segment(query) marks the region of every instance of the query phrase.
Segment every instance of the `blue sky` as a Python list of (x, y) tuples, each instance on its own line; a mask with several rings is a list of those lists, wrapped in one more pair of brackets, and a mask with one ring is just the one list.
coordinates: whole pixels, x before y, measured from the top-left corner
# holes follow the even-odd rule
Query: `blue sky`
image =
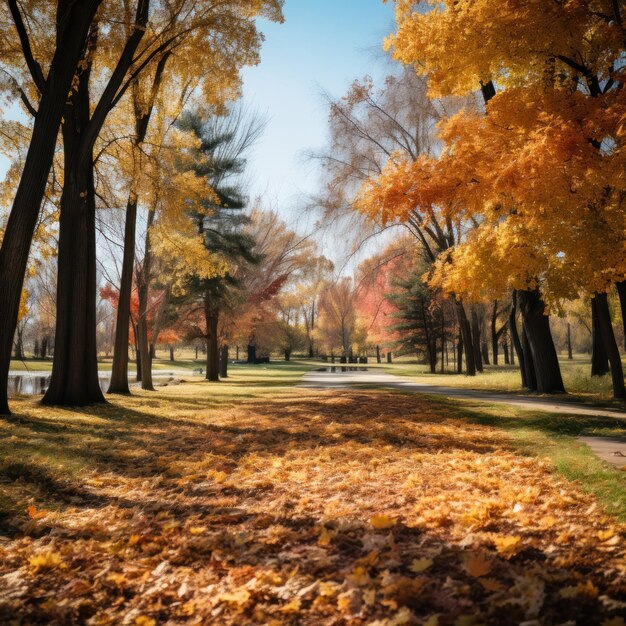
[(304, 152), (324, 146), (327, 136), (327, 110), (321, 94), (325, 91), (336, 97), (343, 95), (353, 80), (367, 74), (378, 76), (386, 69), (382, 47), (382, 39), (393, 30), (393, 3), (383, 4), (382, 0), (286, 0), (284, 12), (286, 21), (281, 25), (261, 23), (260, 28), (266, 37), (260, 66), (244, 70), (244, 97), (246, 104), (268, 118), (268, 125), (262, 138), (249, 159), (252, 195), (263, 194), (285, 216), (295, 216), (306, 194), (314, 192), (317, 176), (314, 166), (303, 158)]
[[(382, 0), (285, 0), (285, 23), (280, 25), (263, 21), (258, 25), (266, 38), (262, 51), (262, 64), (244, 70), (244, 102), (267, 120), (267, 129), (249, 157), (250, 196), (263, 195), (271, 205), (292, 221), (296, 219), (298, 208), (315, 189), (317, 178), (316, 167), (304, 159), (304, 152), (324, 147), (327, 135), (327, 110), (322, 97), (323, 90), (336, 97), (343, 95), (353, 80), (368, 74), (377, 76), (387, 69), (382, 51), (382, 39), (393, 30), (393, 3), (384, 4)], [(7, 162), (0, 154), (0, 177), (4, 174)]]

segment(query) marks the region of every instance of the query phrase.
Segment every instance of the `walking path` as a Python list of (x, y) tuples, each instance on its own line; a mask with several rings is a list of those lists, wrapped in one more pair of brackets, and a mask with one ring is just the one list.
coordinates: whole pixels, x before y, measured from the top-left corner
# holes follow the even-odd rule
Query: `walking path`
[[(336, 367), (334, 372), (329, 370), (308, 372), (302, 379), (301, 387), (319, 389), (343, 389), (355, 386), (372, 386), (395, 389), (403, 391), (443, 396), (449, 398), (473, 402), (484, 402), (511, 405), (526, 409), (573, 415), (604, 417), (626, 418), (626, 412), (613, 409), (598, 408), (553, 398), (534, 396), (523, 396), (512, 394), (440, 386), (413, 382), (394, 375), (378, 371), (341, 371), (341, 367)], [(621, 469), (626, 468), (626, 441), (618, 439), (602, 437), (578, 437), (579, 441), (588, 445), (599, 458)]]
[(544, 411), (552, 413), (563, 413), (573, 415), (586, 415), (604, 417), (626, 418), (626, 412), (614, 409), (593, 407), (565, 400), (559, 400), (552, 397), (530, 396), (442, 386), (418, 383), (390, 374), (375, 370), (342, 372), (340, 367), (336, 367), (336, 372), (327, 371), (313, 371), (306, 374), (299, 386), (310, 388), (347, 388), (357, 385), (364, 385), (398, 389), (402, 391), (444, 396), (449, 398), (480, 402), (485, 401), (492, 403), (512, 405), (527, 409)]

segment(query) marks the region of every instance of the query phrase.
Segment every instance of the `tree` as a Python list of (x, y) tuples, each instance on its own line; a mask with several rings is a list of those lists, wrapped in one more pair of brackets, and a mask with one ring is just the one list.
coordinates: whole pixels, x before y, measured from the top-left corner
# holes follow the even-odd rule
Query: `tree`
[(440, 300), (437, 295), (428, 285), (423, 278), (426, 268), (423, 262), (418, 262), (411, 270), (408, 276), (395, 282), (396, 293), (389, 294), (388, 298), (397, 310), (390, 316), (398, 321), (389, 328), (398, 335), (397, 346), (403, 353), (415, 353), (425, 355), (430, 368), (431, 373), (435, 373), (437, 364), (437, 343), (443, 332), (444, 318)]
[(323, 346), (332, 354), (338, 349), (344, 358), (350, 356), (354, 341), (357, 328), (356, 300), (357, 293), (352, 280), (346, 276), (335, 281), (322, 293), (319, 306), (320, 314), (316, 334)]
[[(178, 11), (173, 19), (187, 31), (177, 39), (176, 48), (165, 48), (160, 54), (152, 72), (144, 72), (132, 85), (132, 118), (135, 124), (131, 142), (132, 170), (127, 203), (124, 242), (124, 256), (121, 279), (121, 305), (118, 309), (115, 355), (109, 392), (128, 393), (127, 371), (128, 363), (127, 349), (128, 305), (134, 265), (135, 235), (143, 150), (156, 104), (163, 92), (169, 98), (174, 90), (180, 90), (179, 111), (189, 94), (201, 90), (203, 103), (218, 112), (222, 111), (224, 104), (239, 94), (239, 71), (243, 65), (257, 62), (261, 37), (256, 31), (252, 20), (257, 13), (275, 19), (280, 19), (280, 3), (266, 0), (254, 12), (242, 13), (240, 3), (226, 3), (221, 6), (213, 5), (210, 15), (204, 15), (204, 21), (189, 25), (187, 11)], [(205, 68), (201, 77), (196, 69), (200, 66)], [(148, 139), (154, 142), (159, 140), (153, 136)], [(196, 63), (188, 63), (192, 57)]]
[[(16, 0), (9, 0), (0, 10), (4, 13), (0, 18), (2, 57), (10, 68), (5, 74), (10, 77), (8, 85), (3, 80), (2, 89), (8, 87), (21, 101), (25, 108), (35, 118), (27, 153), (0, 248), (0, 293), (4, 294), (0, 301), (0, 414), (9, 414), (7, 387), (11, 347), (19, 313), (19, 305), (31, 244), (51, 167), (59, 129), (74, 76), (82, 56), (93, 20), (102, 0), (87, 0), (77, 3), (70, 0), (59, 0), (55, 2), (31, 2), (20, 6)], [(32, 24), (45, 24), (44, 34), (39, 33), (40, 39), (30, 30)], [(28, 15), (38, 14), (36, 20), (24, 19), (24, 6)], [(19, 80), (12, 71), (13, 67), (19, 75)]]
[[(440, 262), (440, 276), (448, 275), (447, 287), (498, 295), (511, 286), (519, 291), (527, 338), (536, 361), (538, 387), (543, 391), (563, 390), (554, 345), (544, 316), (559, 298), (576, 298), (580, 289), (592, 294), (606, 293), (612, 283), (623, 279), (625, 269), (618, 251), (623, 240), (622, 182), (614, 167), (622, 167), (623, 105), (621, 58), (625, 41), (620, 5), (612, 2), (548, 3), (538, 1), (505, 7), (481, 0), (471, 3), (444, 2), (421, 14), (415, 1), (397, 2), (398, 31), (387, 42), (397, 59), (414, 66), (421, 75), (428, 76), (431, 96), (465, 95), (481, 87), (487, 110), (466, 111), (450, 119), (440, 134), (446, 148), (441, 157), (410, 172), (411, 189), (446, 206), (451, 217), (460, 214), (471, 217), (477, 225), (471, 239)], [(613, 356), (612, 367), (617, 370), (615, 395), (622, 395), (619, 359)], [(400, 167), (379, 182), (381, 187), (403, 174)], [(610, 318), (602, 323), (609, 337)], [(459, 38), (460, 27), (469, 35)]]

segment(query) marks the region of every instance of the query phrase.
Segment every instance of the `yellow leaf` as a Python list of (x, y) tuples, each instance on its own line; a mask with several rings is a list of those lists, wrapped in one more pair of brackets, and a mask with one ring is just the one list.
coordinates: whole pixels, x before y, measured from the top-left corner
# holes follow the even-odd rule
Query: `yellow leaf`
[(336, 583), (326, 582), (321, 582), (319, 585), (319, 595), (323, 597), (332, 597), (336, 595), (338, 591), (338, 586)]
[(521, 537), (517, 536), (497, 536), (493, 538), (493, 542), (498, 552), (504, 557), (509, 558), (518, 553), (521, 547)]
[(615, 532), (613, 528), (608, 528), (610, 529), (598, 531), (597, 534), (598, 539), (603, 542), (607, 541), (613, 537), (615, 533)]
[(318, 545), (322, 547), (328, 547), (331, 543), (332, 539), (337, 536), (337, 531), (332, 531), (328, 529), (324, 526), (322, 527), (318, 541)]
[(29, 563), (34, 572), (36, 572), (64, 567), (64, 565), (60, 555), (56, 552), (51, 551), (47, 551), (35, 555), (29, 558)]
[(189, 530), (190, 534), (195, 535), (200, 535), (206, 532), (207, 528), (202, 526), (194, 526), (196, 527), (191, 527)]
[(141, 615), (135, 618), (134, 623), (137, 626), (155, 626), (156, 624), (156, 620), (150, 617)]
[(414, 574), (419, 574), (425, 571), (433, 565), (433, 560), (429, 558), (423, 558), (419, 559), (414, 559), (411, 564), (410, 569)]
[(380, 530), (388, 529), (394, 527), (397, 521), (396, 519), (386, 515), (382, 514), (378, 514), (371, 517), (370, 522), (371, 526), (375, 529)]
[(220, 601), (230, 604), (241, 606), (245, 605), (250, 599), (250, 594), (247, 590), (243, 589), (238, 590), (233, 592), (227, 592), (223, 593), (219, 596)]
[(301, 602), (299, 598), (294, 598), (288, 603), (282, 606), (280, 609), (281, 612), (289, 614), (292, 613), (298, 613), (301, 608)]
[(463, 566), (467, 573), (474, 577), (478, 578), (487, 575), (492, 570), (493, 560), (491, 559), (482, 552), (478, 551), (479, 552), (473, 552), (465, 556), (463, 560)]

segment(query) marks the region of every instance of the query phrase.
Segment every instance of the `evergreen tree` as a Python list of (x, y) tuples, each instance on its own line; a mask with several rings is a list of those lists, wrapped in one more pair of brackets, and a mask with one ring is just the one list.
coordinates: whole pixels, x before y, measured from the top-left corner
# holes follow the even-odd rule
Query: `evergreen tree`
[(414, 353), (425, 356), (431, 372), (435, 374), (437, 363), (437, 340), (442, 334), (443, 319), (442, 310), (435, 293), (424, 281), (422, 277), (425, 271), (424, 265), (418, 262), (406, 279), (393, 282), (394, 291), (385, 297), (396, 307), (396, 312), (390, 315), (398, 321), (388, 329), (398, 335), (396, 342), (397, 350), (402, 353)]
[[(254, 250), (256, 243), (245, 231), (245, 225), (250, 221), (245, 212), (247, 199), (242, 190), (241, 178), (245, 171), (246, 161), (244, 155), (259, 137), (264, 125), (253, 116), (249, 117), (243, 109), (237, 107), (225, 116), (214, 116), (207, 120), (197, 113), (187, 113), (180, 122), (181, 129), (193, 131), (200, 141), (195, 169), (196, 174), (207, 177), (219, 200), (216, 204), (212, 205), (210, 216), (196, 214), (191, 216), (197, 223), (199, 232), (203, 235), (206, 248), (224, 259), (229, 269), (223, 276), (207, 279), (191, 277), (186, 288), (186, 298), (195, 300), (202, 305), (205, 321), (207, 349), (207, 380), (219, 382), (220, 366), (220, 350), (218, 334), (220, 315), (235, 302), (239, 285), (238, 270), (242, 264), (256, 263), (260, 260)], [(222, 358), (222, 374), (226, 375), (226, 358)], [(222, 346), (222, 352), (227, 351), (227, 346)]]

